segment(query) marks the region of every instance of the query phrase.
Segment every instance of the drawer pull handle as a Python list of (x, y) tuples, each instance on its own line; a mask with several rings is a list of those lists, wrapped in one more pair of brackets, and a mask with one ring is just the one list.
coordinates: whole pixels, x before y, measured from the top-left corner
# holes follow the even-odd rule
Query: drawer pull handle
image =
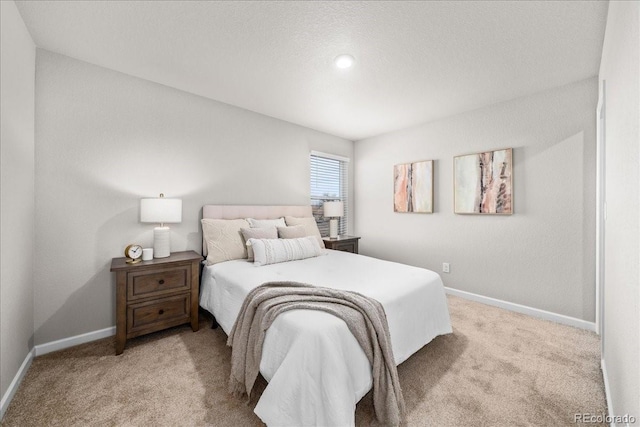
[(162, 309), (159, 310), (159, 315), (160, 315), (164, 314), (164, 310)]
[(159, 280), (159, 284), (162, 285), (165, 283), (164, 279), (160, 279), (162, 280)]

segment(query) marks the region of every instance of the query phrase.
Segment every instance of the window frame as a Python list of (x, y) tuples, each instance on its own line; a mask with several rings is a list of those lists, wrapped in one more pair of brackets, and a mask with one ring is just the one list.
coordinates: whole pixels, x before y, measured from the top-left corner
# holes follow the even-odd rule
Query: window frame
[[(347, 235), (349, 232), (349, 215), (350, 211), (349, 188), (349, 172), (350, 158), (338, 155), (316, 151), (310, 151), (309, 157), (310, 175), (309, 181), (310, 189), (310, 203), (312, 207), (312, 212), (322, 236), (325, 237), (329, 235), (329, 219), (324, 217), (322, 207), (325, 201), (342, 201), (344, 208), (344, 216), (339, 219), (338, 235)], [(331, 181), (324, 184), (328, 186), (338, 184), (337, 194), (333, 193), (324, 195), (318, 195), (318, 186), (323, 184), (317, 181), (325, 177), (319, 177), (318, 174), (324, 172), (330, 172), (332, 168), (336, 168), (339, 175), (336, 180)], [(320, 161), (314, 159), (320, 159)]]

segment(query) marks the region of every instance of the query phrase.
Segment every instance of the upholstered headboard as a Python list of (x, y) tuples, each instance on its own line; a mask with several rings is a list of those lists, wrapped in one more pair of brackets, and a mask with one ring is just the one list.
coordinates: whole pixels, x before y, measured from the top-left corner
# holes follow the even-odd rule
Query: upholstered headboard
[[(294, 205), (284, 206), (262, 205), (203, 205), (203, 219), (209, 218), (212, 219), (240, 219), (244, 218), (267, 219), (274, 219), (286, 216), (303, 217), (312, 217), (312, 209), (310, 205)], [(207, 255), (206, 243), (203, 235), (203, 255)]]

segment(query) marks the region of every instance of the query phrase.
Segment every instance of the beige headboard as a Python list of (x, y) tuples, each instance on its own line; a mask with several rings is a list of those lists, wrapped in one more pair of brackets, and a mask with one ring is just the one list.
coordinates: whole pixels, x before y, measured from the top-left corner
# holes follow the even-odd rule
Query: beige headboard
[[(312, 217), (312, 209), (310, 205), (277, 206), (267, 205), (203, 205), (203, 219), (209, 218), (214, 219), (239, 219), (244, 218), (267, 219), (274, 219), (286, 216), (305, 217)], [(206, 243), (203, 236), (203, 255), (207, 255)]]

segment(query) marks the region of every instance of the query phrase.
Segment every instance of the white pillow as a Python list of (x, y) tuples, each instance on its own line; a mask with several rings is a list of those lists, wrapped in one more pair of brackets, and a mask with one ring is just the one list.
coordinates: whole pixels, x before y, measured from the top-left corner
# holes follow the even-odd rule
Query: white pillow
[(203, 237), (207, 247), (207, 264), (210, 265), (225, 261), (237, 259), (247, 258), (247, 250), (241, 232), (241, 228), (248, 228), (249, 225), (247, 221), (243, 219), (230, 220), (216, 219), (202, 219)]
[(316, 239), (312, 236), (292, 239), (256, 239), (252, 238), (247, 241), (252, 246), (254, 254), (254, 264), (258, 266), (303, 259), (314, 257), (321, 255), (322, 251)]
[(278, 227), (282, 227), (286, 226), (284, 218), (272, 219), (263, 219), (261, 220), (250, 218), (245, 219), (249, 222), (251, 228), (255, 228)]
[(301, 225), (305, 227), (307, 236), (315, 236), (321, 248), (325, 248), (325, 246), (315, 220), (315, 218), (311, 217), (298, 217), (286, 216), (285, 218), (287, 226)]

